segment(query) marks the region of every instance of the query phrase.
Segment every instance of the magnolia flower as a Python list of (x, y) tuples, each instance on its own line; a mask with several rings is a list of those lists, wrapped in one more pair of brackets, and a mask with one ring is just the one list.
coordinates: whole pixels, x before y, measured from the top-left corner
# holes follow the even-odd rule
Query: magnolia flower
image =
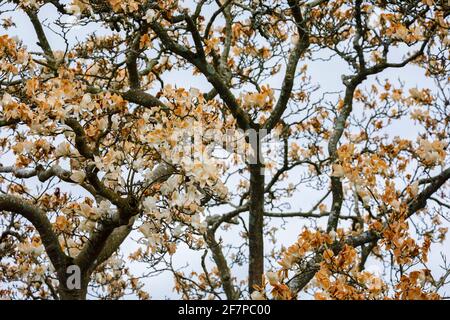
[(219, 180), (215, 186), (214, 185), (214, 190), (219, 198), (222, 199), (226, 199), (228, 195), (228, 188)]
[(91, 220), (83, 220), (80, 224), (80, 230), (84, 232), (91, 232), (95, 229), (96, 223), (95, 221)]
[(170, 178), (161, 185), (161, 191), (163, 195), (166, 195), (171, 192), (180, 184), (182, 179), (181, 175), (172, 175)]
[(67, 6), (66, 10), (67, 12), (76, 16), (80, 16), (82, 11), (80, 7), (78, 5), (74, 4)]
[(153, 233), (154, 229), (152, 225), (149, 223), (144, 223), (140, 228), (139, 226), (139, 231), (147, 238), (151, 237)]
[(122, 268), (125, 262), (120, 258), (116, 256), (114, 256), (109, 259), (108, 258), (108, 262), (113, 269), (118, 269)]
[(282, 260), (278, 261), (278, 264), (282, 266), (282, 268), (286, 270), (291, 269), (294, 264), (294, 263), (296, 259), (293, 255), (286, 255)]
[(70, 249), (69, 247), (69, 252), (70, 256), (77, 256), (79, 254), (80, 250), (79, 248), (75, 247), (71, 247)]
[(22, 242), (24, 243), (20, 243), (17, 247), (19, 251), (25, 254), (28, 254), (37, 256), (41, 255), (44, 251), (44, 250), (43, 246), (37, 243), (33, 242), (32, 243), (28, 242)]
[(337, 233), (333, 230), (329, 232), (329, 235), (332, 241), (335, 241), (336, 239), (337, 234), (335, 234)]
[(202, 193), (198, 191), (198, 189), (193, 186), (189, 186), (186, 193), (186, 198), (185, 196), (186, 203), (184, 204), (188, 205), (192, 203), (199, 204), (201, 203), (201, 200), (203, 197)]
[(314, 294), (314, 298), (317, 300), (327, 300), (331, 299), (330, 295), (326, 292), (317, 292)]
[(133, 164), (133, 169), (138, 170), (142, 169), (144, 166), (145, 162), (143, 158), (140, 158), (138, 159), (134, 161), (133, 160), (132, 166)]
[(75, 171), (74, 171), (70, 177), (71, 180), (77, 183), (82, 183), (85, 179), (86, 175), (85, 172), (77, 170)]
[(391, 206), (397, 211), (399, 211), (400, 210), (400, 206), (401, 204), (398, 200), (394, 200), (391, 202)]
[(179, 237), (183, 232), (182, 225), (178, 224), (173, 230), (172, 232), (174, 237)]
[(298, 44), (299, 40), (299, 36), (296, 32), (291, 38), (291, 43), (294, 47), (295, 46)]
[(38, 6), (38, 5), (36, 0), (22, 0), (22, 4), (26, 7), (32, 7), (37, 8)]
[(379, 27), (380, 23), (380, 18), (378, 14), (373, 12), (369, 15), (368, 21), (368, 25), (370, 29), (375, 29)]
[(67, 219), (63, 216), (58, 216), (55, 221), (55, 225), (56, 229), (63, 231), (68, 227), (68, 223)]
[(54, 52), (53, 50), (53, 55), (57, 62), (58, 61), (63, 61), (65, 54), (65, 52), (61, 50), (55, 50)]
[(80, 100), (80, 105), (81, 107), (86, 109), (90, 109), (90, 106), (92, 102), (92, 99), (90, 94), (85, 94), (82, 98), (81, 102)]
[(170, 223), (171, 221), (171, 213), (169, 209), (164, 209), (160, 210), (157, 210), (151, 213), (157, 220), (160, 220), (165, 219), (167, 223)]
[(369, 273), (369, 277), (366, 281), (366, 285), (370, 292), (375, 293), (376, 293), (380, 292), (383, 288), (383, 281), (379, 277), (375, 277), (375, 276)]
[(60, 20), (65, 24), (69, 24), (72, 30), (76, 30), (81, 29), (81, 27), (78, 23), (80, 14), (73, 14), (75, 15), (65, 16)]
[(417, 149), (417, 153), (426, 166), (434, 166), (438, 163), (442, 163), (445, 159), (446, 155), (445, 149), (446, 143), (442, 142), (443, 141), (436, 140), (432, 142), (424, 139), (420, 139), (419, 144), (419, 148)]
[(189, 94), (193, 97), (198, 97), (200, 96), (200, 92), (199, 89), (191, 87), (189, 91)]
[(413, 183), (410, 186), (410, 193), (412, 197), (418, 196), (417, 195), (419, 191), (419, 182), (417, 181)]
[(362, 193), (364, 194), (360, 195), (363, 202), (364, 206), (368, 206), (370, 203), (371, 198), (369, 194), (367, 193)]
[(197, 161), (188, 169), (186, 168), (188, 172), (191, 172), (195, 177), (198, 182), (199, 182), (201, 187), (207, 185), (211, 186), (217, 179), (217, 167), (215, 163), (210, 159), (203, 158), (202, 161)]
[(55, 150), (55, 156), (58, 157), (66, 157), (70, 155), (71, 154), (70, 145), (68, 142), (63, 142), (59, 144), (58, 145)]
[(273, 286), (279, 283), (280, 281), (278, 274), (275, 272), (267, 272), (266, 275), (266, 277), (271, 285)]
[(98, 156), (94, 156), (94, 159), (93, 164), (95, 164), (95, 165), (99, 170), (103, 170), (104, 166), (104, 165), (102, 160), (103, 159)]
[(84, 217), (89, 220), (93, 220), (94, 221), (100, 218), (100, 216), (99, 212), (86, 203), (84, 202), (79, 205), (80, 209), (79, 213)]
[(25, 153), (29, 153), (34, 148), (34, 144), (32, 142), (28, 141), (23, 141), (25, 142), (17, 143), (13, 148), (13, 149), (16, 154)]
[(423, 94), (421, 91), (416, 88), (411, 88), (409, 91), (410, 94), (413, 99), (418, 100), (422, 100)]
[(427, 110), (423, 110), (419, 108), (415, 108), (411, 113), (411, 119), (416, 120), (422, 120), (422, 121), (430, 117), (429, 111)]
[(178, 192), (174, 191), (172, 194), (171, 199), (172, 205), (180, 207), (184, 207), (184, 206), (186, 202), (184, 194), (182, 194)]
[(39, 265), (35, 267), (34, 272), (37, 276), (39, 276), (40, 279), (40, 276), (44, 275), (47, 270), (48, 269), (46, 265)]
[(146, 197), (144, 201), (142, 203), (143, 207), (145, 210), (145, 211), (150, 213), (156, 210), (157, 208), (156, 203), (156, 199), (153, 197)]
[(419, 275), (417, 279), (417, 280), (420, 286), (423, 287), (425, 284), (427, 280), (427, 278), (425, 272), (422, 270), (419, 271)]
[(395, 32), (393, 35), (394, 38), (396, 39), (400, 39), (406, 41), (409, 33), (408, 27), (407, 29), (404, 25), (401, 24), (399, 24), (395, 26)]
[(161, 235), (157, 233), (157, 232), (153, 226), (149, 223), (144, 223), (139, 229), (139, 231), (143, 234), (146, 239), (146, 244), (153, 250), (155, 250), (157, 245), (160, 244), (161, 240)]
[(111, 129), (114, 130), (118, 130), (119, 128), (121, 118), (120, 115), (116, 114), (114, 114), (111, 118), (112, 126), (111, 124)]
[(331, 176), (333, 177), (337, 177), (341, 178), (344, 177), (345, 173), (343, 167), (339, 164), (333, 164), (332, 167), (332, 172)]
[(169, 56), (162, 56), (160, 59), (159, 63), (161, 64), (159, 65), (166, 65), (169, 61)]
[(251, 295), (251, 299), (254, 300), (266, 300), (265, 296), (260, 292), (258, 291), (253, 291)]
[(108, 126), (108, 121), (104, 118), (102, 118), (97, 121), (97, 126), (100, 131), (102, 131), (106, 130)]
[(146, 12), (145, 16), (143, 18), (149, 23), (151, 23), (156, 20), (157, 14), (157, 12), (153, 9), (148, 9)]
[(112, 205), (110, 201), (106, 200), (101, 200), (99, 204), (97, 210), (96, 210), (99, 215), (101, 216), (108, 215), (111, 210), (111, 205)]
[(1, 105), (3, 106), (7, 106), (12, 103), (14, 102), (11, 95), (7, 93), (4, 93), (1, 101), (0, 102)]
[(98, 283), (103, 284), (107, 281), (106, 280), (102, 273), (98, 273), (95, 275), (95, 279)]
[(191, 226), (198, 230), (201, 234), (202, 233), (206, 232), (207, 225), (204, 221), (202, 222), (199, 214), (196, 214), (192, 217), (191, 222)]

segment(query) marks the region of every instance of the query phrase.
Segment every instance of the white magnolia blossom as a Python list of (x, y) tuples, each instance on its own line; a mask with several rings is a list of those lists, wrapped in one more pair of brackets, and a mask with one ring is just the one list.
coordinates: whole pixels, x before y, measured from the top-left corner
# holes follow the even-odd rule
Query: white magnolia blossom
[(80, 106), (83, 108), (87, 109), (92, 110), (93, 106), (92, 105), (92, 99), (90, 94), (84, 94), (80, 103)]
[(44, 247), (41, 245), (35, 246), (34, 244), (26, 242), (22, 243), (21, 243), (17, 246), (19, 251), (20, 251), (25, 254), (29, 254), (32, 255), (37, 256), (41, 255), (44, 251)]
[(71, 4), (73, 5), (68, 5), (66, 8), (67, 12), (75, 16), (80, 16), (82, 12), (81, 7), (75, 4)]
[(344, 177), (345, 173), (343, 168), (342, 165), (338, 164), (333, 164), (332, 167), (332, 172), (331, 176), (335, 177), (339, 177), (340, 178)]
[(74, 171), (70, 177), (71, 180), (78, 183), (82, 183), (85, 180), (86, 176), (85, 172), (78, 170)]
[(183, 233), (182, 225), (180, 224), (178, 224), (173, 230), (172, 232), (173, 236), (178, 237), (182, 235)]
[(146, 197), (144, 201), (142, 203), (143, 207), (146, 212), (151, 213), (157, 210), (157, 206), (156, 205), (157, 201), (158, 200), (153, 197)]
[(173, 175), (166, 181), (161, 185), (161, 191), (163, 195), (167, 195), (178, 187), (182, 180), (182, 176), (180, 175), (175, 175), (177, 174)]
[(125, 263), (125, 261), (117, 256), (115, 255), (116, 256), (112, 256), (109, 260), (108, 258), (108, 262), (112, 268), (117, 269), (119, 269), (123, 267)]
[(112, 126), (111, 124), (111, 129), (113, 130), (117, 130), (119, 129), (120, 121), (121, 120), (120, 115), (116, 114), (114, 114), (111, 118)]
[(95, 221), (99, 219), (101, 216), (97, 210), (93, 208), (89, 205), (87, 203), (83, 202), (84, 203), (80, 203), (79, 207), (80, 207), (79, 213), (84, 217), (89, 220)]
[(168, 223), (172, 222), (171, 221), (171, 213), (170, 209), (164, 208), (165, 209), (158, 210), (153, 212), (152, 215), (158, 220), (163, 220), (163, 219)]
[(196, 214), (192, 216), (191, 222), (191, 226), (198, 230), (201, 234), (202, 233), (206, 232), (207, 224), (205, 221), (202, 221), (200, 216), (197, 212)]
[(415, 182), (411, 184), (410, 189), (411, 194), (413, 197), (417, 196), (417, 195), (419, 192), (419, 183), (420, 182), (416, 181)]
[(11, 95), (7, 93), (4, 93), (0, 102), (1, 107), (6, 106), (14, 102), (14, 101)]
[(55, 150), (55, 156), (58, 157), (66, 157), (71, 155), (71, 147), (69, 143), (65, 141), (59, 144), (58, 145)]
[(146, 237), (148, 237), (152, 235), (155, 230), (154, 229), (153, 225), (150, 223), (144, 223), (139, 229), (140, 232)]
[(266, 299), (262, 293), (258, 291), (253, 291), (251, 295), (251, 299), (254, 300), (266, 300)]
[(80, 231), (87, 232), (91, 232), (95, 229), (96, 223), (95, 221), (91, 220), (82, 220), (80, 224)]
[(275, 272), (267, 272), (266, 275), (267, 280), (268, 278), (269, 283), (273, 285), (278, 283), (280, 282), (280, 278), (278, 274)]
[(112, 205), (110, 201), (108, 200), (101, 200), (99, 204), (97, 209), (97, 213), (102, 216), (104, 216), (109, 215), (111, 211), (111, 207)]
[(148, 23), (152, 23), (157, 17), (157, 12), (153, 9), (148, 9), (146, 12), (145, 16), (143, 17)]

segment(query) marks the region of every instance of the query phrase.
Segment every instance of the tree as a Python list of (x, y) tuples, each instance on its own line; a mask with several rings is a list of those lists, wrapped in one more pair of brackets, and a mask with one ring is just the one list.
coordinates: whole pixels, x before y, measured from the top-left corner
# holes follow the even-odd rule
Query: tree
[[(318, 299), (437, 299), (445, 288), (450, 269), (439, 270), (428, 267), (428, 256), (445, 238), (448, 201), (450, 115), (449, 108), (449, 7), (447, 1), (239, 0), (153, 1), (121, 0), (1, 0), (0, 8), (5, 34), (0, 36), (0, 148), (0, 266), (1, 296), (12, 298), (84, 299), (88, 296), (117, 299), (128, 293), (146, 300), (145, 280), (166, 271), (174, 275), (176, 292), (183, 298), (214, 298), (293, 299), (308, 293)], [(338, 93), (321, 84), (331, 75), (310, 73), (307, 68), (321, 62), (345, 65)], [(402, 80), (379, 78), (389, 71), (408, 68), (423, 76), (429, 87), (406, 87)], [(301, 231), (296, 242), (277, 247), (277, 227), (280, 221)], [(202, 253), (197, 268), (186, 274), (175, 260), (179, 251)], [(377, 261), (390, 276), (382, 276), (365, 269), (368, 260)], [(204, 90), (184, 83), (180, 74), (203, 81)], [(146, 272), (138, 276), (129, 268), (132, 263), (145, 264)], [(38, 44), (29, 43), (24, 17), (28, 20)], [(248, 266), (246, 279), (238, 281), (236, 266)], [(8, 34), (15, 29), (24, 39)], [(42, 12), (52, 12), (47, 20)]]

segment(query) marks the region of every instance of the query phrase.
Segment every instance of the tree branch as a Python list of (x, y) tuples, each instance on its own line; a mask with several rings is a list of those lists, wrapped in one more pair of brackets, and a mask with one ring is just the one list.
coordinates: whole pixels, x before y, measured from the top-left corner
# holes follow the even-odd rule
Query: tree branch
[(36, 206), (30, 203), (24, 199), (14, 195), (0, 194), (0, 210), (7, 211), (21, 215), (31, 223), (35, 227), (39, 234), (47, 254), (58, 273), (64, 272), (69, 259), (63, 252), (61, 248), (57, 237), (53, 230), (52, 225), (48, 219), (45, 212)]
[(276, 105), (271, 115), (262, 126), (269, 131), (277, 124), (286, 108), (292, 92), (297, 66), (299, 59), (309, 46), (309, 36), (306, 25), (306, 22), (302, 15), (299, 5), (298, 0), (288, 0), (289, 5), (296, 23), (299, 35), (299, 39), (292, 50), (289, 57), (284, 78), (281, 87), (281, 92)]

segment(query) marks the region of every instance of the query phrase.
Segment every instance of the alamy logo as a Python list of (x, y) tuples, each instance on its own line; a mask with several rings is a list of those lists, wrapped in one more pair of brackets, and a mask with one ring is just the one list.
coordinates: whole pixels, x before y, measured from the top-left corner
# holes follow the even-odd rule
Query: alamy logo
[(66, 272), (68, 276), (66, 282), (66, 287), (70, 290), (80, 290), (81, 288), (81, 271), (78, 265), (71, 265), (67, 268), (67, 272)]

